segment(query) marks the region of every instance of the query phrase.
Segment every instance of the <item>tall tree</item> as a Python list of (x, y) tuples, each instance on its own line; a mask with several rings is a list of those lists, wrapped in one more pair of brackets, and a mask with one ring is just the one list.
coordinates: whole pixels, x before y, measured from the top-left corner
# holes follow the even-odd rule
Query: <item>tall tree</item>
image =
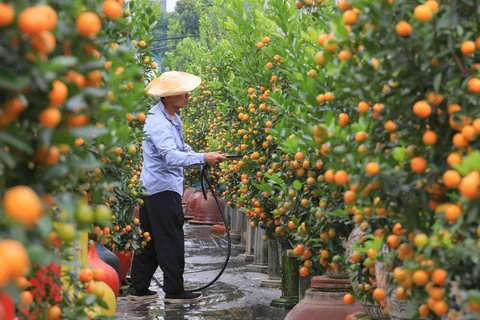
[(183, 26), (183, 30), (186, 35), (199, 35), (199, 14), (201, 10), (202, 6), (202, 1), (182, 0), (178, 0), (175, 7), (175, 11), (177, 14), (179, 20)]

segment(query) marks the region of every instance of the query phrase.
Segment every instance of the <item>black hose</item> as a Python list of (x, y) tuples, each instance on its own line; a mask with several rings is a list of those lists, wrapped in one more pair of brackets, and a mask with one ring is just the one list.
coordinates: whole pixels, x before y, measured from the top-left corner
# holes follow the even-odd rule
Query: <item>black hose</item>
[(201, 181), (202, 190), (205, 200), (207, 200), (207, 192), (205, 187), (205, 183), (207, 184), (208, 188), (211, 192), (220, 211), (226, 230), (228, 245), (226, 258), (224, 264), (222, 268), (216, 277), (210, 282), (202, 287), (190, 290), (184, 290), (187, 292), (193, 292), (200, 291), (209, 287), (215, 283), (218, 280), (225, 270), (228, 264), (231, 252), (231, 240), (230, 233), (224, 213), (223, 208), (222, 208), (216, 195), (213, 188), (208, 180), (207, 173), (206, 173), (209, 166), (205, 165), (201, 171), (200, 177)]

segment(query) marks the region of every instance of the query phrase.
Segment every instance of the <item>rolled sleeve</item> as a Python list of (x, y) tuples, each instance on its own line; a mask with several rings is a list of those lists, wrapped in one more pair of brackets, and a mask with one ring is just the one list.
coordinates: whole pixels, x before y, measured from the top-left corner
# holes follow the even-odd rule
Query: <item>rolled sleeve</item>
[(160, 155), (165, 161), (168, 165), (182, 167), (187, 167), (191, 166), (205, 163), (204, 154), (202, 153), (195, 153), (189, 147), (189, 152), (185, 152), (178, 150), (175, 141), (173, 134), (169, 129), (164, 126), (156, 126), (153, 130), (150, 138), (154, 144)]

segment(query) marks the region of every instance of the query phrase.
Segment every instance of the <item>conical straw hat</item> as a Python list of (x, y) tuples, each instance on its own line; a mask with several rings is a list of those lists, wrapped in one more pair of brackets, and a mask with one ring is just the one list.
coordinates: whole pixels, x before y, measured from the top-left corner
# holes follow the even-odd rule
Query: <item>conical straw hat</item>
[(170, 72), (165, 72), (150, 82), (145, 89), (145, 93), (151, 96), (158, 97), (165, 97), (178, 95), (185, 94), (192, 91), (199, 86), (201, 82), (201, 78), (197, 76), (184, 72), (172, 71), (168, 71)]

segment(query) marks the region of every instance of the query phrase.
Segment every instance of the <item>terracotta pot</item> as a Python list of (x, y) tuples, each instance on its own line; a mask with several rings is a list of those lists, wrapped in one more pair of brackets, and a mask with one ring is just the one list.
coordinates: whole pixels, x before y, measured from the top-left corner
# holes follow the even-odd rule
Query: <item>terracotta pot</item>
[(120, 274), (119, 278), (121, 283), (124, 281), (127, 275), (130, 270), (132, 261), (133, 259), (133, 255), (134, 255), (132, 251), (128, 251), (127, 253), (121, 252), (116, 252), (114, 253), (117, 257), (119, 259), (120, 267)]
[(7, 293), (0, 293), (0, 319), (7, 320), (13, 320), (15, 315), (15, 309), (13, 300), (10, 297)]
[(196, 211), (201, 202), (204, 201), (203, 194), (201, 190), (196, 190), (190, 197), (186, 205), (185, 211), (184, 214), (185, 219), (193, 219)]
[(97, 242), (95, 245), (96, 247), (97, 253), (102, 261), (103, 261), (109, 265), (113, 268), (114, 268), (117, 273), (117, 274), (120, 278), (120, 262), (117, 256), (112, 252), (105, 247), (101, 242)]
[(105, 272), (105, 279), (103, 280), (112, 290), (118, 299), (119, 288), (120, 284), (119, 277), (115, 269), (100, 259), (97, 252), (95, 245), (90, 245), (88, 252), (88, 261), (90, 265), (92, 270), (99, 268), (103, 269)]
[(193, 195), (195, 193), (196, 189), (195, 187), (188, 187), (190, 188), (186, 189), (183, 195), (182, 200), (182, 204), (187, 204), (190, 199)]
[(343, 298), (345, 294), (349, 292), (351, 288), (350, 281), (345, 279), (332, 279), (322, 276), (314, 276), (312, 279), (311, 288), (305, 292), (305, 298), (300, 301), (287, 315), (285, 320), (308, 320), (312, 319), (319, 320), (337, 320), (344, 319), (353, 312), (363, 312), (363, 307), (357, 303), (350, 305), (345, 305)]
[[(214, 197), (209, 192), (207, 200), (204, 200), (203, 195), (199, 204), (195, 212), (194, 218), (190, 222), (190, 224), (206, 224), (211, 225), (220, 224), (224, 224), (223, 221), (220, 210), (218, 207)], [(222, 209), (225, 208), (225, 200), (221, 198), (218, 194), (217, 196), (220, 205)]]

